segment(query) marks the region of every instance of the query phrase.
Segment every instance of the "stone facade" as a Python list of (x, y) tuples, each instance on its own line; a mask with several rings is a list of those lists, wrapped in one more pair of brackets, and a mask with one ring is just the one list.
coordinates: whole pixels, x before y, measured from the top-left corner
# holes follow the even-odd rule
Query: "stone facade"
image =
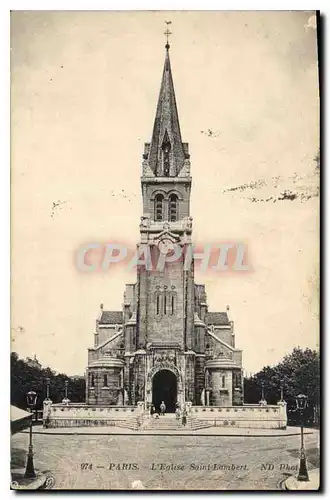
[[(190, 215), (190, 196), (191, 192), (190, 159), (188, 144), (182, 142), (169, 57), (169, 49), (167, 45), (163, 76), (151, 142), (144, 145), (141, 180), (143, 203), (143, 212), (140, 225), (140, 241), (137, 247), (142, 257), (151, 261), (151, 268), (138, 261), (136, 283), (126, 285), (122, 311), (105, 311), (102, 304), (96, 323), (93, 348), (88, 350), (88, 364), (86, 376), (86, 402), (90, 405), (106, 406), (113, 405), (136, 405), (141, 401), (158, 406), (163, 399), (169, 410), (173, 411), (177, 402), (181, 404), (189, 402), (194, 405), (221, 406), (241, 405), (243, 401), (242, 351), (235, 346), (234, 324), (231, 320), (228, 305), (225, 312), (209, 312), (205, 287), (194, 282), (194, 260), (185, 266), (185, 256), (192, 254), (192, 219)], [(176, 247), (182, 255), (181, 259), (168, 258)], [(158, 265), (166, 259), (164, 267)]]

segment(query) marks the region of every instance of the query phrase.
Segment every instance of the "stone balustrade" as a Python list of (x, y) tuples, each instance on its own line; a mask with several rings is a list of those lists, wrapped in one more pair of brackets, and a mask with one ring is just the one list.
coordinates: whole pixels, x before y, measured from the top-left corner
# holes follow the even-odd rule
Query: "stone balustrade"
[(52, 404), (45, 408), (44, 409), (44, 415), (47, 411), (47, 419), (44, 418), (44, 426), (47, 421), (46, 427), (69, 427), (122, 425), (126, 422), (130, 423), (135, 420), (140, 416), (141, 410), (139, 407), (133, 406), (95, 406), (87, 405), (84, 403), (75, 403), (63, 404)]
[[(137, 406), (98, 406), (86, 405), (85, 403), (53, 404), (48, 403), (44, 405), (44, 426), (51, 427), (70, 427), (93, 426), (117, 426), (139, 428), (145, 415), (144, 402), (139, 402)], [(287, 419), (286, 404), (270, 405), (263, 406), (259, 405), (249, 405), (225, 407), (209, 406), (191, 406), (191, 403), (187, 403), (188, 414), (190, 418), (203, 422), (208, 423), (213, 426), (250, 428), (271, 429), (285, 429), (287, 425)]]
[(225, 407), (207, 406), (193, 406), (191, 409), (191, 416), (203, 421), (212, 422), (213, 426), (234, 427), (269, 429), (285, 429), (287, 425), (287, 421), (286, 404), (279, 404), (277, 405), (268, 405), (264, 406), (258, 405), (249, 405)]

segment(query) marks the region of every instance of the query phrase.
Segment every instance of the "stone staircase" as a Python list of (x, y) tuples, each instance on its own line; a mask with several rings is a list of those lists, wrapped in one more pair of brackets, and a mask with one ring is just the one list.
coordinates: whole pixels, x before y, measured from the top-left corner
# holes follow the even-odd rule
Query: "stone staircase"
[(117, 427), (126, 428), (136, 431), (140, 429), (142, 421), (141, 417), (133, 416), (123, 420), (119, 420), (115, 421), (114, 425)]
[(166, 414), (157, 418), (150, 417), (145, 419), (142, 426), (143, 430), (150, 430), (169, 431), (169, 433), (172, 431), (197, 430), (203, 428), (211, 427), (213, 425), (210, 423), (201, 421), (197, 419), (190, 416), (187, 417), (187, 422), (185, 426), (182, 423), (181, 419), (177, 420), (174, 414)]
[(205, 421), (203, 421), (193, 417), (190, 417), (190, 427), (192, 430), (196, 430), (206, 428), (212, 427), (213, 425), (213, 423)]

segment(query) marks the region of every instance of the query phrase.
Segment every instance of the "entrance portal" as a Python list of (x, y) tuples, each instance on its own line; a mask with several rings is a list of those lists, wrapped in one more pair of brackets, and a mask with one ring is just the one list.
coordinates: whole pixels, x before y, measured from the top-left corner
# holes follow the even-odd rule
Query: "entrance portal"
[(163, 400), (166, 407), (166, 412), (175, 412), (175, 405), (177, 401), (177, 380), (176, 376), (172, 371), (164, 369), (159, 371), (155, 374), (153, 378), (152, 393), (152, 402), (156, 409), (156, 411), (160, 411), (160, 405)]

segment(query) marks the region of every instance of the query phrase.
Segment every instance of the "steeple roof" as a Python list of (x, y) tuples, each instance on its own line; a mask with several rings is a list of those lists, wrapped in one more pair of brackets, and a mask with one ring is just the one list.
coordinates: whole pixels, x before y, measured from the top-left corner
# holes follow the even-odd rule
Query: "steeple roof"
[(185, 158), (184, 147), (182, 143), (179, 121), (169, 55), (169, 45), (167, 42), (163, 73), (160, 91), (158, 101), (149, 155), (149, 165), (151, 169), (156, 176), (168, 175), (164, 171), (164, 153), (168, 155), (169, 168), (169, 176), (177, 176), (183, 166)]

